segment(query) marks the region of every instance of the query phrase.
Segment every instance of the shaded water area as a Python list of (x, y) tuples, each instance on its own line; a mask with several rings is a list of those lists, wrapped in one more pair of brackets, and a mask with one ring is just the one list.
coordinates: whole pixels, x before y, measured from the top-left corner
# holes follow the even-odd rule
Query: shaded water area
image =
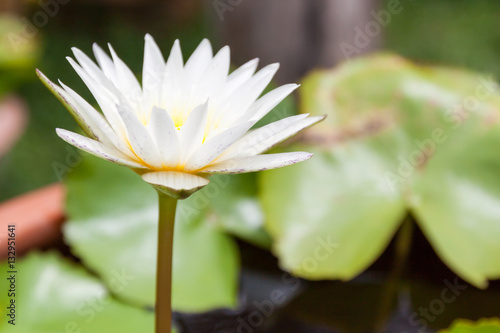
[[(390, 245), (383, 255), (365, 272), (350, 282), (330, 281), (320, 281), (316, 282), (299, 279), (277, 269), (277, 261), (270, 253), (240, 242), (243, 261), (242, 284), (239, 311), (221, 310), (199, 315), (175, 314), (182, 333), (220, 332), (255, 333), (311, 333), (364, 332), (399, 333), (436, 332), (449, 326), (455, 318), (477, 319), (498, 316), (500, 312), (500, 282), (492, 282), (487, 290), (480, 290), (460, 279), (444, 265), (434, 252), (420, 231), (415, 230), (414, 240), (404, 273), (395, 279), (391, 278), (394, 244)], [(387, 287), (391, 281), (395, 288)]]

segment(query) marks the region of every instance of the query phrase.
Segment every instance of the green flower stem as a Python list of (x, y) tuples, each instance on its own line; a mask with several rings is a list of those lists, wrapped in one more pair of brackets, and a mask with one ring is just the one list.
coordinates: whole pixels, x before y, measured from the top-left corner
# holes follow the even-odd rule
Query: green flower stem
[(401, 280), (405, 272), (408, 259), (412, 243), (414, 227), (415, 222), (411, 215), (409, 215), (402, 225), (396, 237), (395, 246), (395, 254), (394, 263), (382, 295), (382, 302), (379, 308), (379, 314), (375, 326), (375, 332), (382, 332), (386, 323), (386, 319), (390, 315), (394, 298), (397, 296), (398, 291), (401, 286)]
[(159, 218), (158, 241), (157, 266), (156, 295), (156, 333), (171, 333), (172, 319), (171, 297), (172, 285), (172, 271), (173, 249), (173, 243), (174, 229), (177, 200), (159, 191), (158, 190), (159, 200)]

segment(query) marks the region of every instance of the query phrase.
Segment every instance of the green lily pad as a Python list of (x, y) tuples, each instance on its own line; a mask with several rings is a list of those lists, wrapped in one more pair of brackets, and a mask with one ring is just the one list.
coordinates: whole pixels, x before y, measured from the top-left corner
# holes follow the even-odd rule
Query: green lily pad
[[(494, 148), (500, 146), (500, 96), (497, 85), (481, 75), (456, 69), (417, 66), (397, 56), (379, 55), (349, 62), (335, 69), (314, 73), (303, 82), (301, 112), (328, 115), (326, 120), (306, 132), (301, 145), (292, 148), (316, 152), (310, 161), (291, 167), (262, 173), (260, 181), (262, 189), (262, 201), (267, 217), (267, 229), (275, 240), (274, 250), (283, 267), (299, 275), (313, 279), (333, 278), (350, 279), (368, 267), (386, 247), (408, 212), (412, 213), (440, 257), (448, 266), (463, 278), (479, 287), (485, 287), (488, 279), (500, 278), (500, 243), (494, 240), (500, 239), (500, 187), (500, 156)], [(317, 252), (321, 237), (332, 237), (339, 247), (319, 261)], [(299, 268), (307, 261), (311, 262), (307, 274)]]
[[(155, 191), (130, 170), (93, 157), (85, 156), (80, 166), (69, 175), (66, 183), (68, 190), (67, 209), (69, 220), (64, 229), (65, 238), (75, 254), (83, 260), (84, 264), (96, 271), (110, 289), (120, 297), (135, 304), (153, 306), (155, 293), (157, 218), (157, 197)], [(179, 202), (174, 239), (173, 286), (173, 310), (188, 312), (201, 312), (218, 307), (234, 307), (237, 302), (239, 267), (238, 249), (233, 239), (219, 226), (217, 212), (211, 209), (211, 200), (218, 191), (224, 192), (232, 182), (222, 178), (212, 179), (211, 184), (186, 200)], [(118, 271), (131, 277), (128, 288), (115, 290), (111, 283)]]
[[(74, 332), (89, 333), (101, 332), (112, 333), (153, 332), (154, 326), (154, 317), (153, 313), (122, 304), (111, 296), (106, 287), (96, 278), (92, 276), (81, 267), (64, 259), (55, 252), (44, 254), (32, 253), (17, 263), (15, 306), (16, 316), (15, 325), (9, 324), (7, 320), (13, 320), (4, 316), (0, 323), (0, 333), (21, 332), (44, 333), (63, 332)], [(6, 291), (0, 298), (1, 309), (6, 309), (11, 303)], [(115, 285), (124, 288), (128, 288), (127, 281), (116, 280)], [(2, 290), (8, 290), (5, 277), (2, 281)], [(6, 262), (0, 266), (3, 272), (9, 270)]]
[(200, 202), (205, 201), (209, 221), (224, 230), (252, 244), (266, 249), (270, 248), (272, 241), (269, 235), (264, 229), (264, 224), (265, 218), (261, 204), (257, 195), (258, 191), (257, 186), (257, 173), (249, 173), (238, 175), (220, 175), (212, 176), (211, 181), (207, 188), (202, 190), (202, 195), (196, 201)]
[(500, 320), (496, 318), (494, 319), (483, 319), (477, 322), (473, 322), (466, 320), (456, 320), (450, 328), (439, 332), (444, 333), (500, 333)]
[[(335, 153), (306, 147), (316, 155), (309, 161), (285, 168), (277, 172), (273, 171), (264, 172), (261, 176), (262, 202), (267, 213), (268, 230), (276, 239), (274, 250), (280, 258), (280, 263), (283, 268), (303, 277), (311, 279), (339, 278), (346, 281), (356, 275), (379, 256), (393, 235), (405, 213), (403, 201), (393, 192), (379, 185), (379, 169), (383, 169), (382, 163), (373, 159), (361, 149), (357, 147), (347, 147), (340, 149)], [(365, 169), (366, 164), (372, 164), (373, 168)]]
[(500, 265), (499, 261), (500, 249), (499, 239), (500, 235), (500, 178), (497, 173), (500, 169), (500, 157), (498, 150), (500, 139), (500, 132), (498, 128), (490, 129), (489, 125), (479, 126), (466, 135), (443, 142), (439, 153), (429, 162), (424, 175), (414, 189), (419, 195), (418, 202), (413, 209), (422, 229), (443, 261), (455, 272), (465, 280), (480, 287), (487, 287), (487, 279), (500, 279)]

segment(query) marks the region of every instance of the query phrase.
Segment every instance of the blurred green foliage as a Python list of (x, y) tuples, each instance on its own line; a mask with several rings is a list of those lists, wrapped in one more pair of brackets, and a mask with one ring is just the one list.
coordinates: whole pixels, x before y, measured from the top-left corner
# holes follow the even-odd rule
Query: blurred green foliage
[(31, 69), (38, 60), (39, 54), (39, 39), (35, 36), (32, 38), (19, 38), (20, 34), (18, 33), (23, 27), (22, 22), (15, 16), (3, 13), (0, 17), (0, 96), (13, 89), (17, 88), (19, 84), (25, 82), (28, 78), (32, 77)]
[[(498, 19), (500, 15), (500, 2), (495, 0), (483, 0), (479, 1), (461, 0), (401, 0), (404, 10), (399, 14), (393, 15), (391, 23), (387, 26), (384, 36), (385, 40), (384, 47), (401, 55), (419, 61), (469, 68), (500, 77), (500, 61), (498, 61), (500, 52), (500, 29), (498, 29)], [(386, 7), (391, 0), (385, 0), (382, 7)]]
[(500, 333), (500, 319), (483, 319), (477, 322), (473, 322), (466, 320), (457, 320), (449, 329), (440, 331), (440, 333)]
[(377, 259), (387, 246), (407, 214), (412, 214), (438, 255), (460, 277), (479, 287), (486, 288), (488, 279), (497, 279), (500, 275), (500, 226), (498, 222), (500, 218), (500, 156), (497, 151), (500, 144), (500, 91), (497, 84), (475, 73), (439, 67), (419, 67), (397, 56), (380, 55), (354, 60), (332, 70), (315, 72), (303, 81), (301, 112), (315, 114), (327, 114), (329, 118), (308, 131), (309, 146), (303, 144), (290, 149), (316, 152), (314, 157), (308, 162), (259, 174), (267, 229), (274, 239), (273, 249), (280, 259), (283, 268), (310, 279), (338, 278), (348, 280), (359, 274)]
[[(15, 299), (15, 310), (17, 315), (15, 325), (9, 324), (6, 315), (0, 323), (0, 333), (29, 332), (43, 333), (62, 332), (79, 332), (134, 333), (142, 331), (153, 332), (154, 316), (152, 312), (132, 307), (118, 302), (99, 280), (81, 267), (71, 262), (54, 252), (42, 254), (34, 252), (16, 264), (17, 270), (22, 273), (17, 275), (16, 286), (16, 298), (8, 297), (7, 291), (0, 296), (0, 305), (4, 309), (11, 305), (10, 299)], [(119, 276), (120, 271), (113, 283), (116, 288), (127, 288), (129, 276)], [(1, 282), (2, 289), (7, 290), (9, 281), (5, 277)], [(9, 270), (7, 263), (0, 266), (4, 272)]]

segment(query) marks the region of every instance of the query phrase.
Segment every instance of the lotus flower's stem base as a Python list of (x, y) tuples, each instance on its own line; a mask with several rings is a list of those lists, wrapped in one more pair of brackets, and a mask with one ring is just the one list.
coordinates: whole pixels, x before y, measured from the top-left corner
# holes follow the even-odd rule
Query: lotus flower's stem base
[(159, 218), (158, 241), (157, 266), (156, 295), (156, 311), (155, 333), (171, 333), (172, 319), (171, 297), (172, 285), (172, 271), (173, 249), (173, 238), (177, 200), (159, 191), (158, 190), (159, 202)]

